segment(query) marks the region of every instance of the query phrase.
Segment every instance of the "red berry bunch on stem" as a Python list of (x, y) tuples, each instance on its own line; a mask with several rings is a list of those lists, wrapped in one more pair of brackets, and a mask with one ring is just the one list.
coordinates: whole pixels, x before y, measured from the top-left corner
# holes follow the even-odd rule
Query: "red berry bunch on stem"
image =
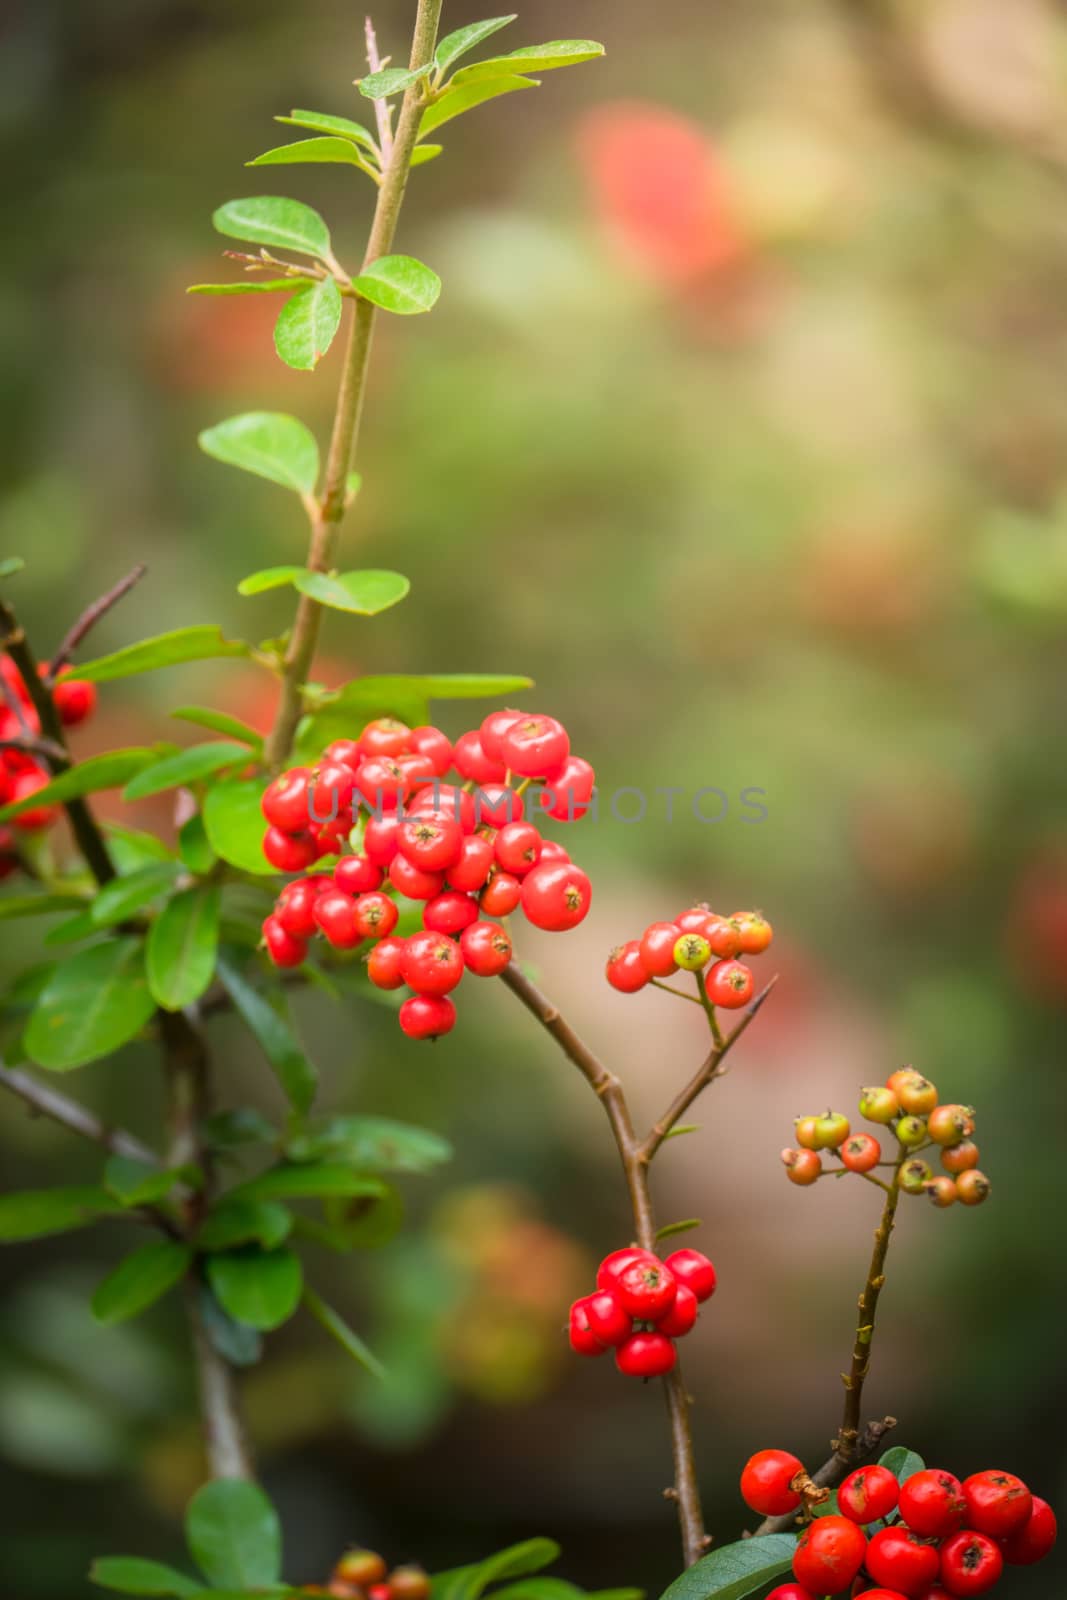
[(760, 912), (742, 911), (725, 918), (704, 905), (688, 908), (670, 922), (658, 921), (648, 925), (640, 939), (631, 940), (615, 948), (609, 955), (605, 971), (608, 982), (621, 993), (634, 993), (650, 984), (686, 999), (692, 998), (662, 981), (680, 971), (694, 974), (699, 1002), (709, 1008), (740, 1009), (752, 1000), (756, 984), (750, 967), (737, 957), (759, 955), (772, 943), (773, 929)]
[(712, 1296), (718, 1281), (713, 1263), (700, 1252), (687, 1248), (676, 1251), (663, 1261), (651, 1251), (633, 1245), (608, 1254), (597, 1271), (597, 1291), (574, 1302), (570, 1310), (569, 1337), (572, 1350), (581, 1356), (596, 1357), (613, 1348), (620, 1373), (646, 1379), (671, 1373), (677, 1359), (675, 1341), (690, 1332), (696, 1323), (700, 1304)]
[[(287, 883), (263, 927), (264, 942), (274, 964), (289, 968), (305, 961), (310, 940), (319, 934), (335, 949), (348, 950), (373, 940), (366, 964), (371, 981), (382, 988), (412, 990), (399, 1012), (400, 1027), (411, 1038), (436, 1038), (453, 1028), (456, 1013), (450, 995), (467, 971), (479, 977), (499, 976), (512, 958), (511, 938), (500, 920), (520, 908), (532, 925), (550, 931), (567, 931), (585, 918), (591, 901), (591, 883), (561, 844), (544, 838), (525, 807), (561, 821), (576, 820), (590, 808), (594, 783), (593, 767), (571, 753), (567, 731), (555, 718), (506, 710), (491, 712), (478, 729), (464, 734), (453, 745), (440, 729), (381, 718), (368, 724), (357, 739), (333, 741), (316, 767), (294, 767), (279, 775), (263, 794), (264, 854), (280, 870), (303, 873), (322, 858), (336, 858), (334, 866)], [(406, 937), (393, 936), (399, 920), (397, 898), (422, 903), (422, 929)]]
[(429, 1600), (431, 1584), (428, 1574), (420, 1567), (413, 1565), (400, 1566), (390, 1570), (385, 1559), (377, 1552), (362, 1548), (352, 1548), (336, 1564), (326, 1586), (305, 1585), (300, 1593), (330, 1596), (337, 1600)]
[[(16, 663), (7, 655), (0, 656), (0, 742), (0, 806), (27, 800), (51, 781), (49, 769), (29, 748), (41, 735), (40, 719)], [(61, 806), (46, 804), (27, 808), (12, 820), (12, 829), (0, 827), (0, 880), (18, 868), (18, 836), (43, 831), (56, 823), (61, 815)], [(96, 684), (69, 676), (70, 668), (62, 668), (51, 694), (62, 725), (71, 727), (88, 719), (96, 705)], [(47, 682), (49, 666), (42, 661), (38, 670)]]
[[(767, 1600), (810, 1600), (845, 1593), (873, 1600), (943, 1600), (981, 1595), (994, 1588), (1006, 1565), (1031, 1565), (1043, 1559), (1055, 1545), (1057, 1529), (1054, 1512), (1015, 1475), (997, 1470), (980, 1471), (962, 1482), (943, 1469), (918, 1469), (901, 1482), (882, 1464), (854, 1469), (836, 1489), (837, 1512), (814, 1516), (800, 1536), (793, 1559), (794, 1581), (775, 1588)], [(741, 1476), (741, 1494), (751, 1509), (762, 1514), (785, 1514), (806, 1502), (806, 1509), (829, 1497), (827, 1491), (816, 1491), (798, 1459), (782, 1450), (765, 1450), (752, 1457)]]

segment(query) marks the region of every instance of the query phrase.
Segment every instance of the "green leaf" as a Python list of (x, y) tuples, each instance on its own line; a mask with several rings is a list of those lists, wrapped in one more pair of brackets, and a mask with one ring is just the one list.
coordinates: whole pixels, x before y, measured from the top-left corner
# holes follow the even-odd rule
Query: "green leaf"
[(494, 1590), (493, 1600), (584, 1600), (584, 1591), (567, 1581), (553, 1576), (535, 1576), (520, 1579), (502, 1589)]
[(230, 714), (210, 708), (187, 706), (178, 708), (170, 712), (170, 717), (204, 727), (251, 747), (257, 754), (262, 752), (263, 738), (254, 728)]
[(44, 1237), (80, 1228), (89, 1224), (102, 1215), (114, 1214), (123, 1210), (121, 1204), (101, 1188), (86, 1186), (70, 1186), (41, 1190), (15, 1192), (0, 1195), (0, 1241), (11, 1242)]
[(214, 1348), (233, 1366), (246, 1367), (255, 1365), (262, 1355), (263, 1341), (258, 1331), (236, 1321), (223, 1310), (208, 1285), (203, 1283), (198, 1286), (201, 1319), (208, 1337)]
[(216, 230), (226, 236), (290, 250), (328, 260), (331, 254), (329, 229), (320, 214), (303, 203), (286, 198), (257, 196), (227, 202), (214, 212), (212, 220)]
[(395, 314), (408, 315), (428, 312), (437, 301), (441, 290), (441, 280), (431, 269), (415, 258), (403, 255), (387, 255), (378, 258), (354, 279), (354, 286), (358, 293), (382, 309)]
[(172, 889), (180, 872), (179, 864), (170, 862), (154, 862), (113, 880), (100, 889), (91, 906), (89, 916), (92, 929), (107, 927), (122, 921)]
[(249, 575), (238, 584), (237, 592), (243, 596), (250, 596), (295, 582), (296, 578), (308, 570), (302, 566), (289, 565), (273, 567), (261, 570)]
[(170, 1567), (151, 1560), (126, 1556), (96, 1558), (90, 1569), (89, 1578), (91, 1582), (116, 1592), (146, 1596), (178, 1597), (182, 1600), (200, 1594), (202, 1585)]
[(279, 1199), (345, 1197), (361, 1197), (380, 1198), (386, 1191), (386, 1185), (378, 1178), (355, 1172), (347, 1166), (328, 1163), (299, 1164), (294, 1163), (276, 1166), (236, 1186), (226, 1197), (228, 1203)]
[(401, 68), (386, 68), (358, 80), (358, 86), (361, 94), (370, 100), (384, 99), (405, 90), (427, 76), (431, 69), (429, 64), (424, 67), (412, 70)]
[(457, 84), (465, 84), (496, 77), (503, 72), (527, 73), (557, 69), (581, 63), (604, 55), (604, 46), (592, 40), (557, 40), (534, 46), (521, 48), (509, 53), (480, 61), (460, 70), (452, 81)]
[(283, 413), (253, 412), (234, 416), (199, 434), (199, 446), (208, 454), (223, 462), (260, 476), (303, 495), (313, 494), (319, 471), (319, 454), (317, 442), (307, 427), (296, 418)]
[(901, 1485), (916, 1473), (925, 1469), (925, 1462), (918, 1454), (904, 1446), (893, 1446), (881, 1456), (878, 1464), (886, 1468), (896, 1476)]
[(299, 289), (283, 306), (276, 321), (274, 339), (276, 352), (282, 361), (295, 370), (314, 370), (319, 360), (327, 353), (339, 327), (342, 313), (342, 298), (337, 283), (330, 277)]
[(74, 766), (25, 799), (0, 808), (0, 822), (6, 822), (29, 808), (44, 804), (60, 803), (78, 797), (123, 785), (136, 773), (159, 759), (160, 747), (127, 748), (92, 757)]
[(683, 1136), (700, 1130), (701, 1124), (679, 1124), (672, 1128), (666, 1135), (667, 1139)]
[(175, 1186), (189, 1177), (189, 1169), (159, 1168), (129, 1157), (119, 1155), (110, 1157), (105, 1166), (104, 1183), (108, 1191), (126, 1208), (155, 1203), (165, 1198)]
[(13, 556), (0, 560), (0, 582), (16, 575), (25, 568), (25, 561), (22, 557)]
[(206, 795), (203, 806), (204, 824), (211, 847), (222, 860), (249, 873), (262, 875), (273, 874), (275, 870), (263, 855), (262, 841), (266, 825), (259, 805), (268, 781), (266, 777), (247, 779), (226, 779), (212, 786)]
[(197, 1235), (197, 1249), (210, 1252), (221, 1251), (254, 1242), (269, 1250), (280, 1244), (288, 1237), (293, 1225), (293, 1214), (278, 1201), (234, 1198), (227, 1194), (204, 1221)]
[(100, 1323), (109, 1324), (125, 1320), (141, 1313), (161, 1298), (183, 1278), (193, 1259), (192, 1248), (182, 1243), (167, 1239), (147, 1243), (124, 1258), (115, 1270), (102, 1281), (92, 1297), (91, 1304), (93, 1315)]
[(107, 837), (111, 855), (120, 872), (129, 874), (143, 865), (158, 861), (174, 861), (175, 853), (155, 834), (116, 823), (105, 821), (102, 825)]
[(278, 1136), (278, 1131), (270, 1121), (250, 1106), (216, 1112), (203, 1123), (203, 1135), (212, 1149), (229, 1149), (251, 1143), (274, 1143)]
[(90, 912), (86, 911), (50, 929), (44, 936), (43, 943), (48, 946), (59, 946), (93, 937), (99, 930), (99, 926), (94, 921)]
[(281, 1531), (278, 1518), (268, 1498), (256, 1484), (236, 1479), (219, 1479), (204, 1485), (193, 1497), (186, 1511), (185, 1528), (189, 1550), (211, 1584), (247, 1588), (278, 1583), (281, 1571)]
[(114, 938), (74, 954), (55, 968), (32, 1014), (23, 1039), (30, 1059), (47, 1069), (66, 1071), (111, 1053), (140, 1032), (154, 1012), (155, 1005), (145, 977), (142, 944), (137, 938)]
[(301, 1048), (288, 1023), (261, 993), (255, 989), (227, 958), (218, 960), (218, 975), (236, 1009), (261, 1046), (290, 1103), (299, 1114), (306, 1115), (312, 1105), (317, 1087), (317, 1073)]
[(299, 1303), (302, 1290), (302, 1269), (298, 1256), (286, 1248), (264, 1251), (254, 1246), (207, 1258), (206, 1271), (213, 1291), (224, 1310), (237, 1321), (261, 1331), (271, 1331), (289, 1319)]
[(341, 1158), (364, 1171), (426, 1173), (452, 1158), (453, 1149), (446, 1139), (426, 1129), (385, 1118), (352, 1115), (332, 1117), (318, 1129), (307, 1134), (297, 1134), (286, 1146), (289, 1159), (298, 1161), (326, 1157)]
[(0, 898), (0, 921), (12, 920), (24, 917), (54, 913), (73, 909), (85, 905), (85, 897), (73, 894), (43, 892), (32, 894)]
[(349, 1326), (339, 1314), (319, 1297), (313, 1289), (305, 1284), (302, 1297), (304, 1305), (320, 1324), (346, 1351), (357, 1362), (376, 1377), (382, 1380), (386, 1375), (386, 1369), (364, 1342)]
[(702, 1220), (698, 1218), (691, 1218), (667, 1224), (658, 1229), (655, 1236), (657, 1242), (702, 1226)]
[(299, 140), (267, 151), (244, 165), (251, 167), (266, 165), (311, 164), (349, 164), (377, 177), (377, 171), (365, 160), (352, 140), (341, 137), (325, 136)]
[(217, 858), (208, 841), (201, 813), (196, 812), (186, 820), (179, 832), (179, 851), (182, 863), (191, 872), (200, 877), (208, 876), (216, 864)]
[(513, 1546), (490, 1557), (479, 1563), (434, 1576), (432, 1583), (432, 1600), (478, 1600), (490, 1583), (509, 1578), (519, 1578), (538, 1571), (559, 1558), (560, 1547), (549, 1539), (536, 1538)]
[(790, 1568), (797, 1538), (790, 1534), (774, 1534), (734, 1543), (714, 1551), (686, 1571), (665, 1592), (661, 1600), (738, 1600), (760, 1590)]
[(486, 80), (461, 85), (455, 79), (450, 87), (423, 112), (419, 127), (420, 140), (454, 118), (494, 98), (517, 91), (540, 86), (537, 80), (513, 74), (498, 74)]
[(361, 124), (346, 118), (314, 111), (295, 109), (287, 116), (275, 116), (277, 122), (306, 128), (322, 133), (339, 135), (353, 140), (364, 147), (377, 158), (378, 152), (376, 141), (369, 130)]
[(436, 49), (434, 60), (439, 71), (444, 72), (461, 56), (490, 36), (515, 20), (516, 13), (474, 23), (453, 31), (440, 40)]
[(247, 279), (221, 284), (197, 284), (187, 288), (186, 293), (217, 296), (280, 292), (291, 292), (299, 279), (291, 276), (277, 279), (265, 280)]
[(168, 632), (125, 647), (108, 655), (78, 666), (77, 675), (79, 679), (96, 682), (111, 681), (190, 661), (227, 657), (248, 656), (250, 647), (244, 642), (225, 639), (220, 628), (213, 625), (197, 625)]
[(303, 571), (295, 578), (294, 584), (298, 591), (333, 609), (366, 616), (375, 615), (400, 602), (410, 591), (410, 580), (403, 575), (392, 571), (370, 569), (337, 574)]
[(168, 1011), (178, 1011), (191, 1004), (203, 994), (212, 979), (218, 949), (221, 889), (218, 884), (204, 884), (184, 891), (170, 900), (151, 927), (146, 948), (146, 967), (149, 986), (157, 1003)]
[(413, 150), (410, 164), (412, 168), (423, 165), (437, 158), (443, 151), (443, 146), (439, 144), (417, 144)]
[(188, 786), (214, 773), (239, 763), (247, 765), (251, 758), (246, 744), (232, 741), (211, 741), (203, 744), (191, 746), (165, 758), (140, 771), (124, 790), (123, 798), (128, 801), (135, 801), (178, 787)]

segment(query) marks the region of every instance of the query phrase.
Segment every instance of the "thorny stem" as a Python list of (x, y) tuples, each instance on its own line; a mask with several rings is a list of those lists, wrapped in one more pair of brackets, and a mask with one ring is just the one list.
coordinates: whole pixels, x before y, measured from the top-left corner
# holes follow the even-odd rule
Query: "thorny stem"
[[(650, 1166), (655, 1154), (690, 1104), (716, 1077), (724, 1057), (764, 1001), (772, 985), (768, 985), (733, 1032), (717, 1044), (696, 1075), (644, 1138), (638, 1138), (622, 1085), (564, 1019), (556, 1006), (512, 962), (501, 975), (505, 983), (553, 1038), (565, 1055), (579, 1070), (602, 1103), (610, 1124), (629, 1191), (636, 1239), (642, 1247), (653, 1251), (658, 1240), (650, 1187)], [(665, 1494), (677, 1504), (685, 1564), (690, 1567), (704, 1555), (711, 1541), (705, 1530), (695, 1463), (690, 1416), (690, 1402), (679, 1365), (664, 1380), (672, 1443), (675, 1483)]]
[[(345, 505), (347, 478), (362, 415), (376, 307), (361, 295), (354, 302), (321, 496), (309, 504), (311, 531), (306, 565), (314, 571), (329, 572), (334, 560)], [(394, 240), (423, 108), (423, 84), (419, 81), (406, 90), (390, 148), (382, 151), (383, 173), (363, 262), (364, 268), (390, 251)], [(288, 756), (303, 707), (303, 686), (309, 675), (317, 642), (323, 607), (309, 596), (301, 596), (283, 666), (281, 701), (264, 751), (269, 768), (277, 770)], [(443, 0), (418, 0), (410, 63), (412, 71), (432, 62)]]
[(107, 592), (87, 608), (71, 627), (51, 659), (45, 681), (49, 689), (53, 687), (62, 667), (66, 665), (74, 651), (98, 621), (130, 592), (146, 573), (148, 567), (143, 563), (139, 563)]

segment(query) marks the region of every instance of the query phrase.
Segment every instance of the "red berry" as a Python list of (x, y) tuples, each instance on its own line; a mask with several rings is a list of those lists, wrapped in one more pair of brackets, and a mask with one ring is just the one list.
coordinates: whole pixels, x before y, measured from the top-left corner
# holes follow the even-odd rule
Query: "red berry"
[(727, 960), (718, 962), (709, 969), (705, 979), (708, 996), (712, 1004), (730, 1009), (742, 1007), (751, 1000), (754, 990), (754, 978), (749, 968), (739, 961)]
[[(51, 781), (48, 774), (35, 766), (16, 771), (11, 783), (11, 803), (23, 801), (44, 788)], [(12, 825), (21, 831), (32, 832), (49, 827), (59, 818), (59, 806), (44, 804), (31, 807), (12, 819)]]
[(655, 1259), (635, 1261), (620, 1271), (613, 1286), (613, 1291), (624, 1309), (637, 1320), (656, 1321), (671, 1308), (677, 1292), (677, 1282), (673, 1274), (662, 1261)]
[(309, 796), (313, 776), (307, 767), (296, 767), (282, 773), (269, 784), (261, 798), (261, 810), (267, 822), (282, 831), (295, 834), (308, 829), (310, 823)]
[(756, 1453), (749, 1459), (741, 1473), (740, 1484), (741, 1495), (749, 1509), (763, 1516), (777, 1516), (793, 1512), (801, 1503), (801, 1494), (791, 1486), (796, 1477), (804, 1472), (803, 1465), (795, 1455), (779, 1449), (766, 1449)]
[(314, 822), (331, 825), (346, 819), (351, 827), (352, 801), (356, 783), (356, 776), (348, 766), (339, 762), (323, 762), (318, 769), (309, 789), (308, 816)]
[(278, 870), (285, 872), (302, 872), (319, 858), (315, 839), (310, 832), (295, 834), (287, 833), (272, 825), (265, 832), (262, 848), (267, 861)]
[(637, 1332), (616, 1349), (616, 1365), (619, 1371), (627, 1375), (646, 1379), (667, 1374), (675, 1367), (678, 1353), (672, 1340), (660, 1333)]
[(837, 1502), (841, 1514), (861, 1525), (884, 1519), (897, 1507), (900, 1487), (896, 1476), (885, 1467), (873, 1465), (854, 1470), (843, 1481), (837, 1491)]
[(1029, 1519), (1003, 1543), (1002, 1548), (1005, 1561), (1011, 1565), (1030, 1565), (1044, 1558), (1055, 1545), (1057, 1536), (1057, 1522), (1054, 1512), (1046, 1501), (1035, 1495), (1032, 1499), (1033, 1508)]
[(598, 1339), (592, 1330), (588, 1312), (589, 1303), (593, 1296), (586, 1296), (574, 1302), (570, 1309), (568, 1335), (571, 1348), (576, 1354), (587, 1357), (596, 1357), (606, 1353), (607, 1346)]
[(471, 834), (464, 837), (459, 860), (448, 870), (447, 879), (451, 887), (470, 893), (476, 892), (484, 886), (495, 859), (494, 841), (482, 834)]
[(968, 1527), (994, 1538), (1008, 1538), (1029, 1521), (1033, 1505), (1031, 1492), (1017, 1475), (993, 1469), (970, 1475), (962, 1484), (962, 1493), (966, 1506)]
[(74, 726), (87, 719), (95, 709), (97, 694), (95, 683), (64, 676), (68, 669), (64, 669), (53, 690), (53, 700), (63, 725)]
[(404, 981), (419, 995), (445, 995), (455, 988), (462, 978), (464, 967), (459, 944), (442, 934), (426, 931), (412, 935), (406, 942), (401, 964)]
[(659, 1264), (659, 1258), (649, 1251), (637, 1246), (629, 1246), (615, 1251), (606, 1256), (598, 1269), (596, 1281), (599, 1288), (614, 1290), (620, 1274), (633, 1264), (643, 1262), (654, 1266)]
[(677, 1339), (686, 1335), (695, 1325), (699, 1312), (699, 1304), (696, 1294), (683, 1283), (678, 1283), (675, 1300), (667, 1312), (657, 1320), (657, 1330), (670, 1338)]
[(503, 763), (503, 757), (500, 742), (503, 734), (512, 724), (523, 717), (523, 713), (511, 707), (490, 712), (483, 720), (478, 731), (478, 736), (486, 756), (491, 760)]
[(512, 943), (506, 931), (496, 923), (488, 921), (476, 921), (464, 929), (460, 937), (460, 946), (466, 967), (473, 975), (481, 977), (495, 977), (506, 968), (512, 958)]
[(385, 1560), (377, 1553), (363, 1548), (354, 1548), (346, 1552), (335, 1565), (331, 1577), (334, 1580), (357, 1586), (361, 1586), (378, 1582), (386, 1577), (388, 1569)]
[[(593, 767), (580, 757), (569, 755), (559, 768), (546, 774), (546, 786), (541, 798), (542, 813), (558, 821), (570, 822), (581, 819), (589, 809), (595, 784), (595, 773)], [(553, 801), (550, 807), (544, 803), (546, 799)]]
[(876, 1166), (881, 1158), (881, 1148), (877, 1139), (865, 1133), (850, 1135), (838, 1149), (843, 1163), (848, 1170), (859, 1173), (868, 1172)]
[(829, 1515), (817, 1519), (802, 1533), (793, 1557), (793, 1573), (798, 1581), (819, 1595), (833, 1595), (841, 1593), (849, 1588), (864, 1562), (868, 1547), (865, 1535), (856, 1524), (843, 1516)]
[(667, 1256), (665, 1263), (680, 1283), (688, 1287), (700, 1302), (710, 1299), (717, 1287), (717, 1275), (714, 1265), (708, 1257), (697, 1250), (686, 1247), (678, 1250)]
[(805, 1148), (801, 1149), (787, 1148), (781, 1151), (781, 1159), (786, 1168), (788, 1180), (798, 1186), (810, 1186), (818, 1180), (823, 1171), (821, 1158), (817, 1151)]
[(955, 1532), (963, 1525), (966, 1509), (959, 1480), (952, 1475), (939, 1469), (925, 1469), (911, 1475), (902, 1486), (899, 1498), (900, 1514), (907, 1526), (918, 1535), (925, 1537), (942, 1538)]
[(674, 949), (681, 932), (673, 922), (654, 922), (647, 927), (639, 943), (641, 962), (648, 977), (663, 978), (670, 976), (678, 969), (674, 957)]
[(587, 875), (573, 863), (550, 863), (533, 868), (522, 881), (522, 905), (524, 913), (533, 925), (549, 931), (566, 931), (578, 925), (588, 912), (591, 896), (591, 886)]
[(443, 872), (430, 872), (414, 865), (404, 856), (398, 852), (388, 866), (388, 878), (391, 885), (409, 899), (429, 901), (442, 892), (445, 880)]
[(487, 756), (478, 732), (466, 732), (456, 741), (453, 757), (454, 765), (463, 778), (476, 784), (503, 783), (506, 775), (506, 769), (503, 763)]
[(411, 729), (404, 723), (396, 719), (385, 717), (371, 721), (364, 728), (359, 741), (361, 751), (364, 757), (394, 757), (411, 749)]
[(980, 1595), (993, 1587), (1002, 1575), (1004, 1559), (999, 1546), (985, 1533), (968, 1529), (955, 1534), (940, 1547), (940, 1581), (951, 1595), (960, 1597)]
[(709, 923), (716, 920), (706, 905), (689, 908), (672, 920), (682, 933), (692, 933), (705, 936), (705, 931)]
[(539, 831), (534, 824), (528, 821), (519, 821), (506, 824), (497, 834), (495, 841), (495, 856), (502, 869), (522, 878), (537, 862), (542, 852), (542, 839)]
[(402, 1031), (409, 1037), (415, 1039), (434, 1039), (448, 1033), (453, 1028), (456, 1018), (455, 1006), (447, 996), (439, 994), (418, 994), (405, 1001), (398, 1014)]
[(524, 814), (524, 804), (522, 796), (510, 788), (495, 783), (480, 786), (470, 798), (473, 803), (475, 826), (482, 825), (500, 830), (508, 824), (522, 819)]
[(351, 768), (353, 772), (357, 770), (363, 758), (358, 740), (339, 739), (331, 742), (323, 752), (323, 760), (342, 764)]
[(289, 934), (298, 939), (308, 939), (318, 931), (313, 912), (318, 895), (329, 887), (329, 877), (298, 879), (287, 885), (279, 895), (274, 914), (275, 918)]
[(612, 987), (623, 993), (634, 993), (649, 983), (649, 975), (641, 959), (641, 951), (638, 941), (633, 940), (612, 950), (607, 961), (605, 971), (607, 980)]
[(423, 914), (423, 922), (425, 927), (434, 931), (451, 935), (457, 935), (478, 920), (478, 903), (469, 895), (455, 889), (445, 890), (427, 902)]
[(355, 926), (362, 938), (380, 939), (392, 933), (399, 919), (399, 912), (394, 900), (382, 892), (372, 891), (358, 897), (355, 902), (354, 911)]
[(374, 814), (378, 814), (397, 809), (411, 792), (412, 779), (393, 757), (372, 756), (363, 761), (356, 776), (356, 785), (364, 801)]
[(436, 873), (445, 871), (458, 861), (462, 850), (464, 836), (459, 822), (444, 815), (419, 814), (407, 817), (401, 821), (397, 833), (398, 851), (414, 866), (425, 872)]
[[(809, 1590), (799, 1583), (792, 1581), (778, 1586), (767, 1595), (767, 1600), (819, 1600)], [(867, 1600), (871, 1600), (868, 1595)]]
[(356, 900), (338, 890), (328, 890), (316, 900), (313, 913), (317, 925), (331, 945), (340, 949), (354, 948), (365, 936), (358, 928), (356, 914)]
[(869, 1574), (878, 1583), (909, 1596), (916, 1596), (937, 1579), (939, 1570), (938, 1552), (935, 1546), (923, 1542), (916, 1534), (898, 1524), (883, 1529), (874, 1534), (868, 1546), (865, 1563)]
[(760, 954), (768, 948), (773, 938), (773, 929), (760, 912), (743, 911), (734, 913), (730, 919), (737, 931), (740, 943), (740, 952), (749, 955)]
[(633, 1330), (633, 1319), (621, 1305), (617, 1296), (609, 1291), (601, 1291), (588, 1297), (584, 1302), (590, 1329), (602, 1345), (616, 1347), (631, 1337)]
[(277, 916), (271, 915), (266, 918), (262, 926), (263, 937), (271, 960), (277, 967), (288, 968), (297, 967), (305, 960), (307, 953), (307, 944), (305, 940), (294, 935), (285, 928)]
[(397, 836), (400, 820), (395, 812), (385, 812), (380, 817), (372, 816), (366, 822), (363, 834), (363, 849), (367, 859), (377, 866), (388, 867), (397, 853)]
[(402, 961), (405, 939), (396, 936), (382, 938), (372, 947), (367, 960), (367, 970), (369, 978), (375, 986), (384, 990), (394, 990), (403, 986)]
[(730, 919), (723, 918), (712, 914), (708, 916), (702, 934), (708, 941), (714, 955), (721, 959), (731, 959), (739, 954), (742, 948), (740, 932), (736, 924)]
[(342, 857), (333, 870), (333, 877), (335, 885), (346, 893), (355, 894), (368, 893), (379, 888), (383, 879), (382, 868), (365, 856), (351, 855)]
[(389, 1582), (370, 1584), (366, 1590), (367, 1600), (394, 1600), (392, 1587)]
[(520, 880), (508, 873), (496, 869), (489, 879), (480, 896), (480, 906), (482, 911), (492, 917), (508, 916), (519, 905), (522, 895), (522, 885)]
[(407, 808), (409, 816), (427, 813), (449, 817), (459, 822), (464, 835), (473, 833), (477, 825), (475, 797), (457, 786), (434, 781), (418, 791)]
[(570, 741), (565, 729), (557, 719), (543, 715), (523, 716), (510, 723), (503, 731), (499, 740), (501, 757), (509, 771), (525, 777), (542, 777), (560, 768), (570, 753)]
[(423, 725), (410, 730), (409, 743), (412, 751), (422, 759), (423, 765), (428, 775), (442, 778), (453, 764), (453, 748), (451, 742), (443, 731), (432, 725)]

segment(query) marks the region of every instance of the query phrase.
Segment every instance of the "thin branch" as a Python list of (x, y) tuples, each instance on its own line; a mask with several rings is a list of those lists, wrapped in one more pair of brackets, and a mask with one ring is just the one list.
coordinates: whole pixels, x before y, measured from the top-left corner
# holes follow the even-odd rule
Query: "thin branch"
[(154, 1167), (162, 1165), (159, 1156), (134, 1136), (121, 1128), (108, 1125), (79, 1103), (37, 1080), (23, 1070), (0, 1064), (0, 1084), (25, 1102), (33, 1114), (46, 1117), (113, 1154), (128, 1157)]
[[(347, 479), (362, 415), (376, 309), (372, 302), (360, 296), (354, 302), (321, 497), (310, 506), (311, 530), (306, 566), (314, 571), (328, 572), (333, 565), (347, 497)], [(388, 157), (383, 150), (383, 174), (363, 262), (364, 267), (390, 252), (395, 236), (423, 108), (423, 84), (417, 81), (406, 90)], [(268, 765), (275, 770), (286, 761), (303, 709), (303, 687), (309, 675), (318, 639), (322, 606), (308, 595), (300, 598), (283, 667), (281, 701), (264, 751)], [(433, 57), (443, 0), (419, 0), (409, 66), (413, 70), (429, 65)]]
[(866, 1281), (859, 1302), (859, 1314), (849, 1374), (843, 1378), (846, 1393), (841, 1427), (836, 1448), (838, 1453), (847, 1464), (854, 1459), (859, 1434), (863, 1389), (870, 1367), (871, 1347), (879, 1298), (885, 1282), (885, 1265), (901, 1190), (895, 1182), (890, 1186), (876, 1180), (886, 1193), (882, 1214), (875, 1236), (874, 1246)]
[(65, 759), (67, 753), (50, 741), (37, 736), (30, 735), (20, 738), (0, 738), (0, 750), (14, 750), (49, 764)]
[(73, 624), (51, 659), (44, 680), (46, 687), (51, 691), (62, 668), (69, 660), (74, 651), (100, 619), (125, 597), (147, 572), (145, 563), (139, 563), (106, 593), (90, 605)]
[[(393, 140), (391, 109), (387, 100), (379, 99), (373, 102), (379, 137), (379, 144), (383, 168), (389, 163)], [(372, 74), (380, 71), (383, 65), (378, 49), (376, 35), (371, 16), (365, 18), (366, 57)]]
[[(834, 1454), (811, 1476), (816, 1487), (832, 1489), (856, 1466), (862, 1464), (877, 1454), (885, 1437), (896, 1425), (897, 1418), (887, 1416), (879, 1421), (869, 1421), (858, 1435), (851, 1454), (847, 1457), (841, 1454), (835, 1444)], [(795, 1531), (799, 1512), (792, 1512), (779, 1516), (765, 1518), (750, 1537), (761, 1537), (768, 1534)]]

